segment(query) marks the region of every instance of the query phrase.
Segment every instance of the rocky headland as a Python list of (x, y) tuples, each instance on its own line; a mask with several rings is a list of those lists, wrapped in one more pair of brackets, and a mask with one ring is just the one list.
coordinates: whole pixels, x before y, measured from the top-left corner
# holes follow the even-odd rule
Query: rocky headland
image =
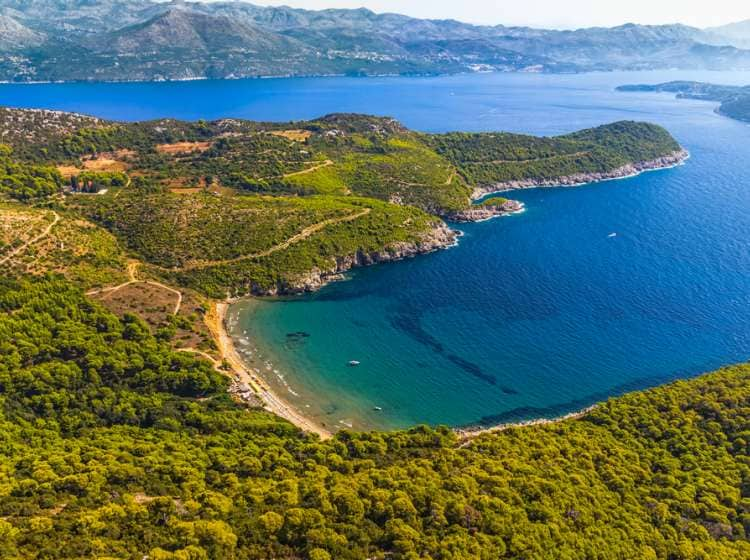
[(445, 218), (451, 222), (461, 223), (485, 221), (494, 218), (518, 213), (524, 211), (524, 205), (518, 201), (512, 200), (504, 200), (498, 204), (474, 204), (463, 210), (454, 212), (446, 215)]
[[(343, 274), (355, 268), (402, 260), (456, 245), (460, 232), (452, 229), (443, 222), (438, 222), (417, 241), (391, 244), (383, 250), (370, 252), (361, 251), (338, 258), (327, 268), (315, 268), (293, 280), (282, 281), (269, 288), (255, 284), (250, 287), (250, 294), (257, 296), (275, 296), (296, 295), (317, 291), (330, 282), (343, 279)], [(690, 156), (686, 150), (680, 149), (670, 154), (654, 159), (625, 165), (608, 172), (582, 173), (550, 179), (526, 179), (481, 186), (472, 191), (472, 200), (476, 201), (491, 194), (519, 189), (542, 187), (571, 187), (597, 182), (626, 178), (648, 171), (673, 167), (684, 162)], [(455, 223), (478, 222), (522, 212), (525, 208), (521, 202), (502, 198), (473, 204), (465, 209), (445, 214), (442, 218)]]
[(473, 189), (472, 198), (477, 200), (490, 194), (520, 189), (543, 187), (572, 187), (592, 183), (610, 180), (621, 179), (635, 176), (643, 172), (673, 167), (682, 163), (689, 158), (689, 151), (681, 149), (669, 154), (652, 160), (630, 163), (607, 172), (579, 173), (565, 176), (550, 178), (529, 178), (479, 186)]

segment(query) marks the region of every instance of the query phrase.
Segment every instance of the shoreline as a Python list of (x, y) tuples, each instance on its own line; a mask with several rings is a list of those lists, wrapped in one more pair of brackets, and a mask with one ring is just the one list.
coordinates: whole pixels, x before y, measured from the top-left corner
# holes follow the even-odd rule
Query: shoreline
[[(320, 73), (294, 73), (238, 75), (231, 75), (220, 77), (196, 76), (175, 78), (127, 79), (111, 79), (99, 80), (77, 79), (51, 80), (25, 80), (21, 81), (5, 80), (0, 80), (0, 85), (48, 85), (71, 84), (137, 84), (170, 83), (209, 81), (231, 81), (254, 80), (337, 78), (370, 79), (387, 78), (435, 78), (472, 75), (497, 74), (533, 74), (538, 73), (521, 68), (508, 70), (495, 69), (487, 71), (476, 71), (467, 69), (450, 72), (431, 71), (423, 72), (392, 72), (360, 74), (350, 74), (338, 72)], [(580, 74), (608, 73), (609, 71), (594, 70), (562, 71), (553, 71), (547, 70), (540, 73), (565, 76)]]
[(474, 439), (483, 435), (502, 432), (512, 428), (520, 428), (534, 426), (554, 424), (570, 420), (574, 420), (582, 418), (591, 412), (598, 408), (599, 404), (594, 404), (585, 408), (564, 415), (551, 418), (537, 418), (521, 421), (504, 423), (492, 426), (483, 426), (456, 428), (451, 429), (459, 438), (461, 446), (465, 446)]
[[(233, 381), (230, 391), (232, 395), (246, 403), (253, 404), (253, 398), (259, 399), (263, 409), (286, 420), (304, 432), (317, 435), (324, 441), (332, 438), (337, 434), (309, 417), (278, 394), (260, 372), (254, 371), (246, 364), (235, 346), (233, 337), (227, 327), (227, 313), (230, 305), (254, 296), (242, 297), (213, 303), (206, 321), (217, 342), (220, 359), (228, 364), (232, 373)], [(459, 447), (465, 446), (475, 439), (483, 435), (502, 432), (509, 429), (552, 424), (579, 419), (598, 408), (599, 402), (585, 408), (562, 415), (550, 418), (540, 417), (488, 426), (448, 427), (458, 438)]]
[(227, 311), (232, 300), (227, 300), (219, 302), (214, 302), (209, 313), (206, 318), (206, 322), (217, 343), (220, 359), (228, 364), (233, 375), (234, 381), (229, 391), (237, 398), (245, 402), (251, 401), (253, 395), (260, 399), (264, 409), (280, 417), (285, 419), (305, 432), (316, 434), (324, 441), (333, 437), (333, 433), (328, 430), (303, 414), (272, 390), (269, 384), (261, 375), (250, 370), (237, 351), (233, 338), (229, 333), (226, 324)]
[(633, 178), (647, 172), (664, 170), (678, 167), (684, 164), (691, 156), (687, 150), (681, 149), (667, 155), (651, 160), (631, 163), (607, 172), (583, 173), (549, 179), (522, 179), (498, 183), (482, 187), (476, 187), (471, 194), (472, 201), (476, 201), (494, 195), (511, 191), (538, 188), (566, 188), (577, 187), (617, 180)]
[(444, 221), (437, 219), (432, 228), (424, 234), (420, 240), (394, 243), (380, 250), (368, 253), (362, 251), (336, 258), (330, 267), (323, 269), (316, 267), (291, 281), (280, 282), (270, 287), (251, 286), (247, 296), (265, 297), (292, 296), (315, 292), (332, 282), (341, 280), (344, 274), (354, 269), (385, 263), (395, 262), (453, 247), (457, 245), (461, 232), (451, 228)]

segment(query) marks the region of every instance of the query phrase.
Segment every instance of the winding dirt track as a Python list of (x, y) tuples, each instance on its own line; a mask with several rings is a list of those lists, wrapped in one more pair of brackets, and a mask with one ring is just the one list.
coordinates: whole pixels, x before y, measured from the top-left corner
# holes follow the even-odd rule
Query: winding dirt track
[(221, 362), (217, 360), (213, 357), (207, 353), (193, 348), (179, 348), (175, 350), (178, 352), (198, 355), (208, 360), (213, 364), (215, 369), (219, 369), (221, 365)]
[(351, 215), (338, 218), (331, 218), (305, 228), (299, 233), (295, 235), (283, 242), (261, 252), (244, 255), (230, 259), (202, 262), (193, 264), (179, 268), (172, 268), (155, 265), (151, 265), (156, 269), (173, 272), (177, 271), (181, 272), (230, 264), (250, 259), (263, 258), (282, 250), (309, 237), (327, 227), (335, 224), (353, 221), (367, 215), (371, 212), (371, 208), (366, 208)]
[(127, 266), (129, 280), (116, 286), (92, 290), (86, 293), (87, 297), (104, 293), (110, 295), (118, 291), (127, 286), (138, 283), (143, 283), (158, 287), (176, 295), (176, 300), (175, 307), (172, 314), (176, 316), (179, 312), (183, 301), (183, 296), (180, 291), (155, 281), (147, 280), (139, 280), (137, 277), (137, 269), (140, 263), (134, 262), (130, 262)]
[(123, 190), (127, 189), (131, 185), (132, 181), (131, 177), (128, 174), (126, 185), (122, 188), (118, 190), (115, 194), (113, 198), (117, 198), (120, 195)]
[(40, 241), (49, 235), (54, 226), (60, 221), (60, 216), (54, 211), (52, 211), (54, 218), (53, 222), (48, 225), (42, 232), (22, 245), (11, 251), (4, 257), (0, 258), (0, 265), (4, 264), (16, 256), (22, 253), (30, 246)]
[(333, 165), (335, 163), (331, 160), (326, 160), (320, 164), (314, 166), (300, 171), (285, 174), (281, 177), (285, 178), (307, 174), (311, 173), (319, 169)]

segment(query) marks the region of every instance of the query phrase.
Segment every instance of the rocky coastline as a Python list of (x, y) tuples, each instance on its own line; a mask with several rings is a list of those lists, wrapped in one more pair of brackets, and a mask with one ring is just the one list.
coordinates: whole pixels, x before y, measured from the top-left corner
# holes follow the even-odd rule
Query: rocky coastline
[[(448, 248), (457, 245), (461, 232), (450, 228), (445, 222), (438, 220), (417, 241), (394, 243), (381, 250), (369, 252), (361, 251), (335, 259), (328, 268), (315, 268), (291, 280), (283, 280), (270, 287), (251, 285), (248, 296), (292, 296), (317, 291), (329, 283), (343, 279), (343, 274), (355, 268), (402, 260)], [(306, 431), (317, 434), (325, 440), (333, 436), (325, 426), (319, 425), (291, 406), (270, 388), (258, 371), (256, 376), (248, 370), (235, 350), (225, 324), (227, 307), (233, 300), (219, 304), (215, 329), (218, 333), (223, 357), (228, 360), (236, 374), (236, 391), (240, 398), (260, 399), (267, 409), (291, 422)], [(594, 182), (629, 177), (646, 171), (666, 168), (678, 165), (690, 156), (686, 150), (680, 150), (658, 159), (630, 164), (607, 173), (578, 174), (553, 180), (520, 181), (491, 185), (475, 190), (471, 199), (476, 200), (493, 193), (523, 188), (562, 186), (573, 186)], [(494, 198), (492, 202), (476, 203), (463, 210), (444, 214), (443, 219), (456, 223), (481, 221), (522, 212), (525, 206), (519, 201)], [(478, 436), (505, 430), (509, 428), (553, 423), (583, 417), (596, 407), (592, 406), (557, 418), (542, 418), (493, 426), (470, 426), (454, 429), (460, 447), (469, 445)]]
[(560, 416), (552, 418), (539, 418), (515, 422), (506, 423), (490, 426), (481, 426), (481, 425), (458, 428), (454, 428), (453, 431), (459, 439), (459, 446), (463, 447), (468, 444), (474, 439), (482, 435), (505, 431), (512, 428), (534, 426), (552, 424), (570, 420), (576, 420), (582, 418), (597, 409), (598, 403), (583, 409)]
[(269, 288), (256, 285), (251, 286), (251, 295), (258, 296), (284, 296), (297, 295), (317, 291), (329, 283), (343, 278), (343, 274), (355, 268), (402, 260), (454, 246), (461, 234), (441, 221), (435, 224), (419, 241), (394, 243), (382, 250), (370, 252), (359, 251), (353, 254), (336, 258), (335, 262), (328, 268), (315, 268), (306, 273), (292, 280), (282, 281)]
[(472, 200), (478, 200), (487, 195), (521, 189), (543, 187), (572, 187), (592, 183), (632, 177), (644, 172), (672, 167), (679, 165), (689, 158), (689, 152), (682, 149), (652, 160), (631, 163), (607, 172), (581, 173), (566, 176), (547, 179), (523, 179), (492, 184), (476, 187), (472, 193)]
[(458, 223), (476, 222), (485, 221), (494, 218), (518, 213), (524, 211), (524, 206), (521, 202), (513, 200), (507, 200), (500, 204), (487, 205), (479, 204), (475, 204), (463, 210), (450, 213), (444, 216), (447, 221)]
[[(442, 221), (434, 224), (430, 231), (426, 232), (419, 241), (395, 243), (381, 250), (370, 252), (359, 251), (353, 254), (336, 258), (329, 268), (315, 268), (293, 279), (282, 280), (271, 286), (251, 285), (248, 295), (265, 297), (298, 295), (316, 291), (331, 282), (343, 279), (343, 274), (355, 268), (402, 260), (429, 253), (456, 245), (460, 232), (452, 229)], [(491, 194), (519, 189), (541, 187), (568, 187), (609, 180), (631, 177), (647, 171), (662, 169), (679, 165), (689, 157), (689, 153), (683, 149), (653, 160), (631, 163), (608, 172), (596, 173), (583, 173), (551, 179), (527, 179), (487, 185), (475, 188), (470, 198), (475, 201)], [(442, 216), (448, 221), (456, 223), (477, 222), (521, 212), (525, 209), (521, 201), (507, 200), (500, 204), (474, 204), (463, 210), (447, 213)]]

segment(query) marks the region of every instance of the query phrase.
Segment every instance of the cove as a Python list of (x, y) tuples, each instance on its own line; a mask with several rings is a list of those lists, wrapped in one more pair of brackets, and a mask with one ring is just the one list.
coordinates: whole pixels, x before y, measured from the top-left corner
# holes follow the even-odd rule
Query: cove
[[(508, 86), (496, 101), (497, 111), (512, 110), (528, 132), (548, 132), (554, 120), (557, 132), (622, 119), (650, 120), (665, 125), (693, 154), (684, 166), (627, 179), (568, 189), (537, 189), (509, 194), (525, 203), (526, 213), (483, 223), (459, 226), (465, 234), (456, 248), (406, 262), (359, 270), (344, 282), (333, 284), (316, 294), (291, 300), (239, 303), (232, 310), (235, 336), (256, 346), (249, 360), (293, 405), (331, 429), (401, 428), (416, 424), (485, 425), (562, 415), (619, 394), (694, 375), (750, 356), (750, 253), (748, 249), (750, 194), (747, 157), (750, 127), (715, 115), (711, 104), (678, 101), (664, 95), (629, 97), (596, 85), (586, 86), (586, 76), (570, 92), (564, 84), (546, 84), (538, 99), (529, 98), (525, 87)], [(552, 99), (570, 119), (562, 124), (551, 105)]]

